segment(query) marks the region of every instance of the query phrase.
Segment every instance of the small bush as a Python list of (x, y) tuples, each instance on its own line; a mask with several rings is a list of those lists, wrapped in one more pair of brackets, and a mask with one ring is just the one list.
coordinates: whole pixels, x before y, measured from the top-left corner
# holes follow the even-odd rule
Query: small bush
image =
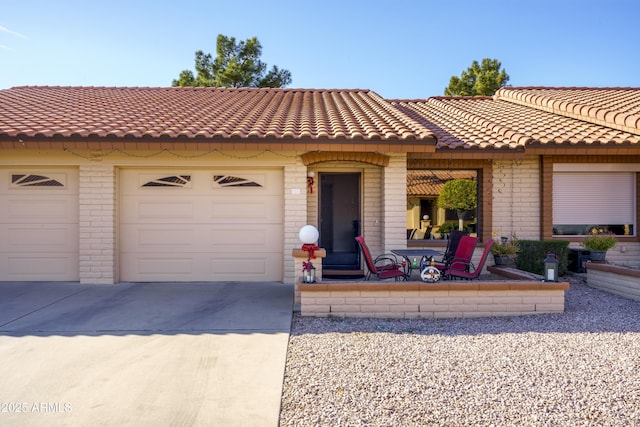
[(611, 234), (591, 234), (583, 239), (582, 244), (585, 248), (594, 251), (606, 251), (614, 247), (617, 243), (616, 238)]
[(495, 255), (514, 255), (520, 252), (520, 247), (518, 239), (515, 236), (511, 239), (504, 242), (502, 240), (496, 239), (494, 243), (491, 248), (491, 253)]
[(559, 240), (548, 241), (526, 240), (519, 240), (520, 252), (516, 260), (516, 264), (517, 268), (529, 272), (542, 275), (544, 274), (544, 260), (548, 252), (555, 254), (558, 260), (558, 272), (559, 276), (566, 274), (568, 268), (569, 250), (569, 241)]

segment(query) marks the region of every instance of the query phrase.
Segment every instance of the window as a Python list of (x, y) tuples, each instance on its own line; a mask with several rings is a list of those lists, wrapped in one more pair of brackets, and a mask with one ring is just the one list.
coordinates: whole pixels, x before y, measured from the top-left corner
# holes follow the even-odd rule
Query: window
[[(474, 170), (415, 169), (409, 169), (407, 173), (407, 239), (413, 240), (428, 239), (444, 239), (448, 230), (452, 228), (458, 228), (459, 216), (456, 210), (438, 208), (437, 203), (438, 196), (446, 182), (457, 179), (462, 179), (478, 181), (478, 172)], [(477, 231), (477, 207), (474, 211), (461, 213), (465, 229), (473, 233)], [(476, 189), (476, 196), (480, 193)]]
[(638, 165), (607, 165), (555, 164), (553, 176), (553, 235), (585, 235), (595, 232), (612, 233), (618, 235), (635, 236), (636, 208), (636, 173), (632, 169)]

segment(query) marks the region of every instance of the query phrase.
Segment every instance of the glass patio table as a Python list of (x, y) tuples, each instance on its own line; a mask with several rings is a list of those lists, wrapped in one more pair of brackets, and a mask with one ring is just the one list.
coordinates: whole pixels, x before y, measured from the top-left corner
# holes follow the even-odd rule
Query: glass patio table
[(441, 256), (444, 254), (440, 251), (435, 249), (423, 248), (414, 248), (412, 249), (392, 249), (391, 252), (396, 255), (403, 257), (406, 264), (405, 269), (407, 280), (411, 275), (414, 269), (420, 271), (423, 259), (429, 260), (435, 256)]

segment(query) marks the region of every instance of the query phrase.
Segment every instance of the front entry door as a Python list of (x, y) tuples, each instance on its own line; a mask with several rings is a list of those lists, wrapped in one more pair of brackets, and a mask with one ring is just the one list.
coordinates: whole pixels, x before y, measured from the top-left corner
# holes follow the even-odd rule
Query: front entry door
[(360, 270), (360, 259), (359, 250), (355, 239), (360, 233), (361, 218), (360, 173), (319, 173), (320, 187), (319, 195), (320, 203), (320, 229), (319, 246), (325, 249), (327, 253), (323, 261), (323, 270)]

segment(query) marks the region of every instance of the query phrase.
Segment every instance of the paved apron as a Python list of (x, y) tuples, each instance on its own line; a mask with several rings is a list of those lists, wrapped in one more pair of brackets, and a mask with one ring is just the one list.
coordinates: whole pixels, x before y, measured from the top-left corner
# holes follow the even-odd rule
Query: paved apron
[(293, 300), (293, 286), (275, 283), (128, 283), (113, 285), (81, 285), (77, 283), (5, 283), (0, 284), (0, 425), (53, 426), (57, 425), (160, 426), (168, 425), (277, 426)]

